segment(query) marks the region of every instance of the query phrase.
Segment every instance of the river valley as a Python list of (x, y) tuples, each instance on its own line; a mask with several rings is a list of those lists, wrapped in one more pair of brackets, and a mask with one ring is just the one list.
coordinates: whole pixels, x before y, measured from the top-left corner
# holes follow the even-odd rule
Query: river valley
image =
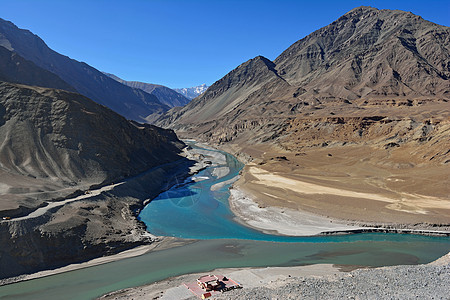
[(210, 166), (186, 181), (182, 182), (155, 198), (141, 213), (139, 218), (146, 223), (148, 231), (152, 234), (193, 240), (189, 244), (164, 250), (150, 252), (143, 255), (109, 263), (0, 287), (0, 299), (91, 299), (115, 290), (146, 284), (182, 274), (207, 271), (218, 268), (246, 267), (289, 266), (316, 264), (352, 265), (372, 267), (407, 264), (423, 264), (434, 260), (450, 251), (450, 241), (448, 237), (426, 236), (408, 234), (374, 233), (305, 237), (294, 237), (266, 234), (243, 225), (236, 220), (228, 205), (229, 193), (228, 189), (242, 167), (241, 163), (229, 154), (210, 149), (198, 150), (207, 158), (213, 151), (218, 160), (211, 159)]

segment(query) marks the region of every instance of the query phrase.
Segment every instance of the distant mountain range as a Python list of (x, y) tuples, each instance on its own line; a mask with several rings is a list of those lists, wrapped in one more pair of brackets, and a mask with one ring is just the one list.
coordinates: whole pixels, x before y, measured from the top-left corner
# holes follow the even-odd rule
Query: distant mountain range
[[(106, 106), (129, 119), (141, 122), (146, 122), (155, 116), (167, 111), (170, 107), (160, 102), (157, 97), (141, 90), (124, 85), (112, 79), (85, 63), (71, 59), (52, 50), (37, 36), (27, 30), (20, 29), (11, 22), (0, 19), (0, 46), (3, 47), (0, 55), (11, 60), (15, 60), (20, 63), (20, 68), (8, 65), (10, 69), (15, 68), (17, 74), (8, 76), (16, 76), (27, 77), (26, 83), (32, 85), (62, 88), (71, 91), (75, 90), (98, 103)], [(43, 79), (33, 75), (37, 67), (36, 66), (47, 71)], [(61, 80), (52, 80), (50, 72), (57, 76)]]
[(107, 73), (103, 73), (111, 78), (121, 83), (130, 87), (135, 88), (142, 90), (147, 93), (151, 94), (157, 97), (161, 103), (166, 105), (171, 108), (178, 106), (183, 106), (190, 102), (190, 100), (181, 94), (169, 88), (162, 85), (153, 84), (135, 81), (126, 81), (120, 78), (113, 74)]
[(197, 97), (203, 93), (208, 89), (208, 86), (206, 84), (202, 84), (202, 85), (194, 87), (186, 88), (179, 88), (173, 89), (177, 92), (190, 99), (193, 99)]
[(0, 72), (0, 78), (6, 81), (38, 86), (63, 89), (69, 91), (76, 91), (100, 104), (104, 105), (127, 118), (136, 121), (150, 123), (172, 107), (184, 106), (192, 99), (203, 93), (208, 87), (204, 84), (200, 86), (173, 90), (161, 85), (131, 81), (126, 81), (112, 74), (104, 73), (82, 62), (77, 61), (54, 51), (48, 47), (42, 39), (27, 30), (20, 29), (12, 23), (0, 18), (0, 59), (4, 67)]

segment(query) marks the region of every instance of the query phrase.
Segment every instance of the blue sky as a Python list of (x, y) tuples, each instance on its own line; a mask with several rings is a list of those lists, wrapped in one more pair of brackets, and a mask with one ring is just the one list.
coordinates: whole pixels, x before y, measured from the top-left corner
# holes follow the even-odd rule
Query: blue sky
[(0, 0), (0, 17), (15, 23), (18, 27), (28, 29), (39, 36), (54, 50), (77, 60), (85, 62), (102, 71), (113, 73), (124, 79), (161, 84), (174, 88), (195, 86), (204, 83), (210, 85), (243, 62), (258, 55), (262, 55), (272, 60), (293, 43), (314, 31), (329, 24), (354, 7), (366, 5), (382, 9), (399, 9), (415, 13), (430, 21), (450, 27), (450, 0), (408, 1), (401, 0), (377, 1), (354, 1), (348, 0), (320, 1), (280, 0), (276, 1), (196, 0), (121, 0), (79, 0), (75, 1), (61, 0)]

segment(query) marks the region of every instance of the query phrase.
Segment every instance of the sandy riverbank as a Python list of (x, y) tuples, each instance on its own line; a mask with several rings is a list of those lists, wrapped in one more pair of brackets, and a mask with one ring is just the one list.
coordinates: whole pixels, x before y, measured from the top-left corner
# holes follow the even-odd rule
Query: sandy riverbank
[(233, 187), (230, 191), (229, 205), (231, 209), (236, 216), (236, 221), (253, 228), (271, 234), (277, 234), (295, 236), (308, 236), (324, 234), (336, 234), (366, 232), (377, 231), (387, 232), (410, 233), (430, 235), (450, 235), (450, 226), (434, 226), (430, 224), (387, 224), (371, 222), (341, 220), (304, 211), (285, 207), (267, 206), (262, 206), (256, 202), (252, 196), (244, 192), (241, 188)]
[[(412, 167), (404, 167), (391, 157), (388, 163), (386, 157), (381, 165), (375, 152), (370, 152), (369, 147), (346, 147), (327, 149), (317, 149), (294, 153), (268, 146), (258, 145), (244, 149), (228, 147), (229, 152), (242, 153), (248, 161), (241, 173), (241, 178), (233, 186), (246, 197), (257, 203), (257, 207), (266, 209), (273, 213), (280, 212), (279, 208), (285, 212), (291, 210), (323, 218), (324, 223), (337, 223), (361, 226), (381, 226), (416, 229), (450, 231), (450, 189), (446, 182), (449, 175), (444, 167), (419, 165)], [(253, 226), (259, 221), (244, 211), (235, 210), (244, 219), (249, 219), (249, 224)], [(254, 205), (238, 199), (240, 205), (250, 205), (254, 210)], [(304, 218), (298, 214), (298, 218)]]
[(195, 148), (189, 147), (184, 148), (182, 156), (197, 162), (190, 168), (190, 173), (194, 174), (207, 167), (214, 167), (212, 174), (218, 178), (226, 176), (229, 172), (229, 168), (221, 165), (226, 165), (226, 159), (225, 155), (219, 152), (213, 148), (205, 144), (197, 143), (196, 145), (204, 149)]
[(231, 195), (229, 199), (230, 207), (236, 216), (237, 221), (256, 229), (268, 233), (297, 236), (308, 236), (320, 234), (324, 232), (347, 231), (352, 230), (363, 229), (363, 227), (349, 225), (344, 222), (332, 219), (306, 212), (288, 208), (274, 207), (261, 207), (247, 194), (240, 189), (234, 188), (230, 190)]
[[(322, 161), (323, 152), (315, 151), (307, 154), (282, 156), (267, 149), (252, 148), (253, 162), (248, 162), (242, 171), (240, 176), (212, 186), (211, 190), (216, 190), (229, 183), (234, 183), (229, 200), (230, 206), (236, 216), (236, 220), (250, 227), (269, 233), (299, 236), (307, 236), (330, 232), (348, 232), (383, 228), (395, 231), (429, 234), (450, 234), (450, 200), (445, 197), (404, 192), (405, 190), (378, 183), (384, 176), (387, 183), (396, 183), (410, 180), (406, 177), (401, 177), (393, 171), (387, 177), (386, 169), (380, 170), (372, 165), (361, 162), (350, 165), (342, 153), (338, 153), (338, 164), (332, 160), (330, 167)], [(201, 155), (209, 155), (216, 166), (224, 162), (219, 152), (200, 150)], [(216, 167), (213, 172), (222, 173), (221, 167)], [(207, 145), (199, 145), (209, 150), (214, 149)], [(443, 191), (436, 191), (439, 196)]]

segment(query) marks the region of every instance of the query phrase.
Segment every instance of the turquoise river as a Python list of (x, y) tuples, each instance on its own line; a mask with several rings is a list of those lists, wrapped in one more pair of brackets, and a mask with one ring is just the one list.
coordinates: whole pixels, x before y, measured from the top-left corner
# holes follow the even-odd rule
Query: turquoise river
[(213, 167), (207, 168), (195, 176), (203, 180), (197, 182), (188, 180), (175, 186), (152, 201), (140, 214), (140, 219), (145, 222), (150, 232), (156, 235), (195, 239), (191, 244), (150, 253), (109, 263), (0, 287), (0, 299), (92, 299), (111, 291), (145, 284), (188, 273), (208, 271), (217, 268), (242, 267), (290, 266), (325, 263), (341, 265), (380, 266), (427, 263), (434, 260), (450, 251), (450, 239), (446, 237), (437, 237), (403, 234), (368, 233), (335, 236), (291, 237), (265, 234), (242, 225), (234, 221), (234, 217), (228, 206), (229, 183), (212, 192), (211, 186), (221, 182), (227, 182), (238, 174), (243, 165), (228, 153), (220, 152), (226, 156), (226, 165), (231, 170), (227, 175), (219, 179), (214, 176)]

